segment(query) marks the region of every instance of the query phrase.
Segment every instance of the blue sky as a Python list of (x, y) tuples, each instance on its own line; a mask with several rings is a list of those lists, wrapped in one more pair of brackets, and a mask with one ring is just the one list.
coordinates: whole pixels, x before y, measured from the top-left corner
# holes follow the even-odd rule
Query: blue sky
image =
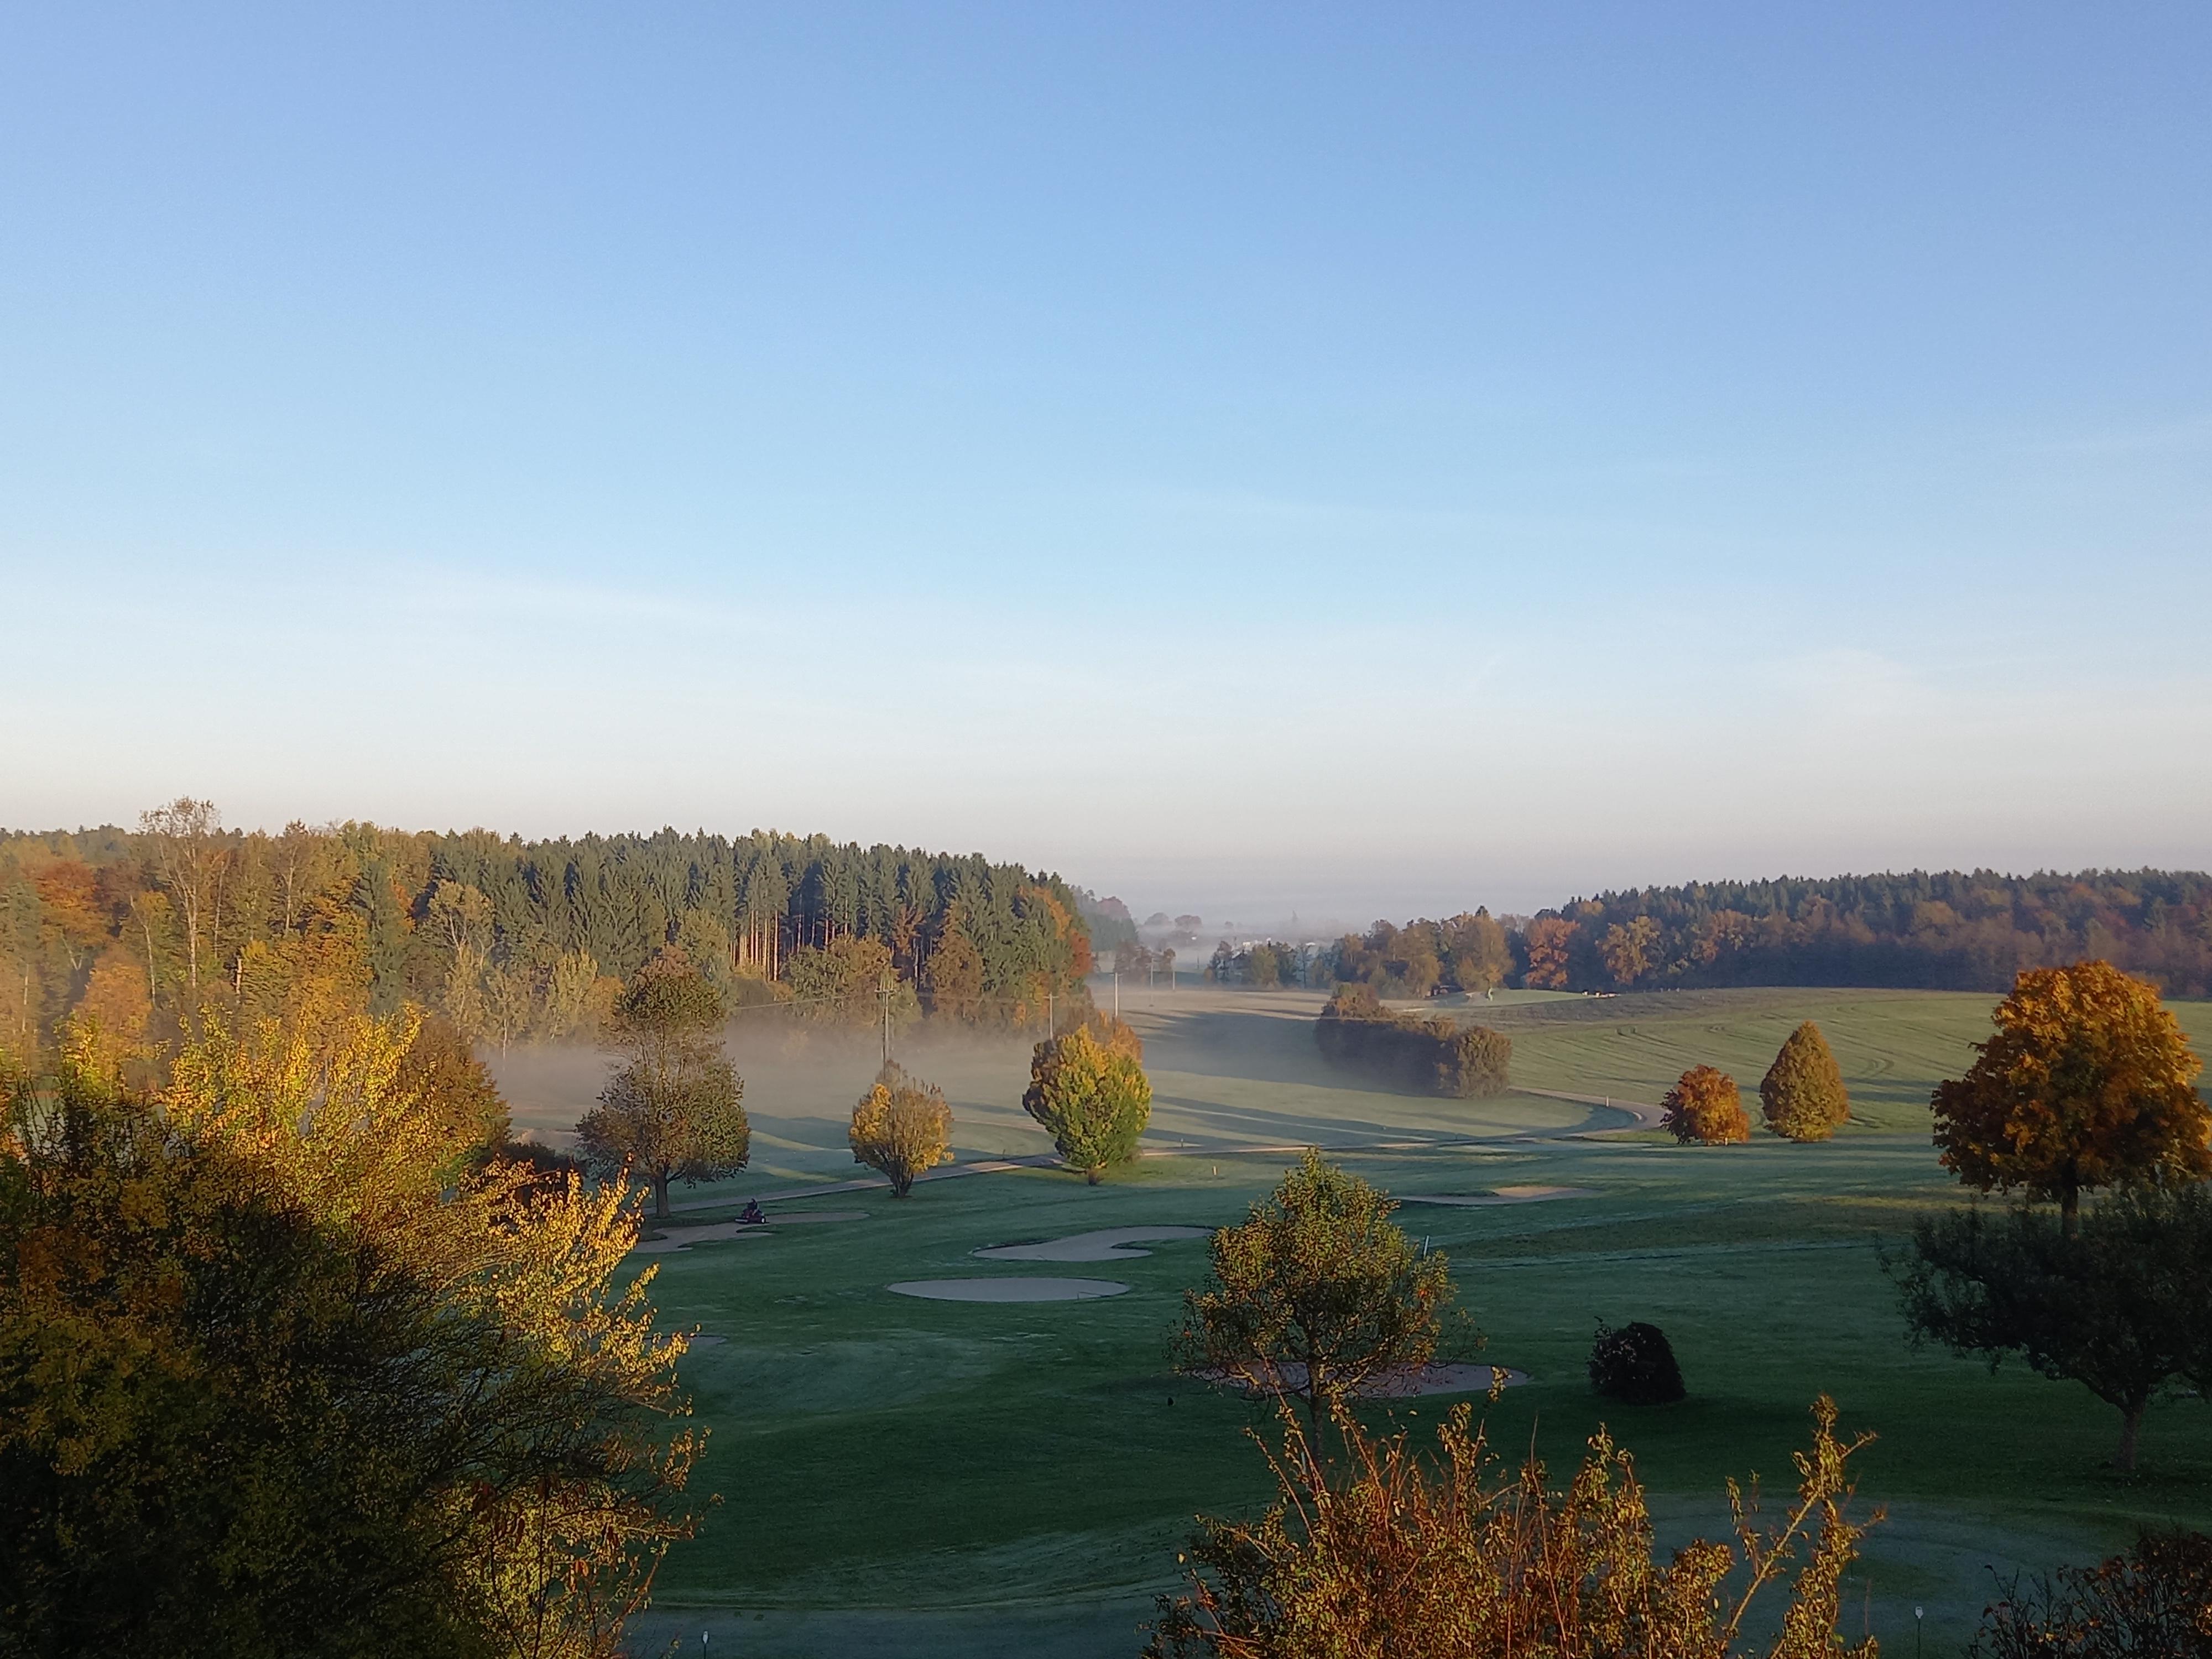
[(115, 820), (187, 790), (248, 823), (362, 816), (412, 826), (783, 828), (981, 849), (1046, 864), (1149, 908), (1367, 915), (1536, 902), (1640, 881), (1929, 865), (2206, 864), (2212, 823), (2212, 11), (2202, 7), (380, 6), (12, 9), (0, 18), (0, 562), (13, 618), (0, 675), (0, 823)]

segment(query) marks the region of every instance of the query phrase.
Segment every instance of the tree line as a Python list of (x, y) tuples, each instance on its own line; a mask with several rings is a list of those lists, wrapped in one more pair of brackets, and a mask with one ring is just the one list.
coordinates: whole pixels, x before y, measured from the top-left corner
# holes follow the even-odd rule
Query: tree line
[(1440, 921), (1382, 921), (1328, 948), (1313, 964), (1312, 983), (1367, 983), (1386, 997), (1419, 997), (1449, 989), (1480, 995), (1499, 987), (1587, 991), (1747, 985), (1841, 985), (2002, 991), (2021, 971), (2098, 958), (2184, 996), (2212, 993), (2212, 876), (2195, 871), (2090, 871), (2017, 877), (1988, 871), (1888, 873), (1826, 878), (1709, 883), (1601, 893), (1524, 918), (1492, 918), (1486, 909)]
[(1079, 896), (1058, 877), (984, 859), (758, 831), (744, 837), (663, 832), (528, 842), (489, 831), (414, 834), (356, 822), (315, 828), (295, 821), (276, 834), (227, 829), (212, 803), (185, 799), (146, 813), (137, 829), (0, 835), (0, 1039), (25, 1052), (50, 1042), (65, 1020), (80, 1014), (125, 1056), (175, 1046), (204, 1007), (253, 1014), (313, 991), (382, 1015), (411, 1001), (443, 1016), (472, 1041), (493, 1046), (590, 1034), (603, 1026), (621, 990), (658, 951), (674, 946), (701, 968), (729, 1007), (786, 1003), (794, 1018), (865, 1026), (928, 1012), (961, 1023), (1025, 1025), (1079, 990), (1092, 958)]

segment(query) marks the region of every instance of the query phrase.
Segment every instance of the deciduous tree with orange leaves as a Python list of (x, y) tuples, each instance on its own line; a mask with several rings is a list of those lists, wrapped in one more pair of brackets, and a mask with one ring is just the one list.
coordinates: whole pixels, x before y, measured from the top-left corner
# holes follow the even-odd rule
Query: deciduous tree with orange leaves
[(2198, 1180), (2212, 1174), (2212, 1115), (2193, 1085), (2202, 1066), (2153, 987), (2100, 960), (2024, 972), (1991, 1015), (1996, 1030), (1964, 1078), (1942, 1082), (1934, 1092), (1935, 1139), (1943, 1165), (1978, 1191), (2020, 1189), (2060, 1204), (2064, 1232), (2078, 1232), (2080, 1194), (2086, 1189), (2165, 1179)]
[(1523, 976), (1524, 984), (1530, 988), (1564, 989), (1568, 988), (1570, 952), (1577, 931), (1577, 924), (1558, 917), (1542, 916), (1529, 923), (1524, 936), (1528, 960)]
[(1735, 1079), (1711, 1066), (1699, 1065), (1685, 1073), (1662, 1098), (1663, 1124), (1680, 1143), (1713, 1145), (1742, 1143), (1750, 1139), (1750, 1127)]

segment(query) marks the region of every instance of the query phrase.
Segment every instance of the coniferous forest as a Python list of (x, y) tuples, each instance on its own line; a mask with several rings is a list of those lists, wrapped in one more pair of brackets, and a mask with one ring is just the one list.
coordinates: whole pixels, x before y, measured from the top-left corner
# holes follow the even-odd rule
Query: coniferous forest
[(0, 1040), (31, 1048), (71, 1014), (93, 1020), (118, 1055), (153, 1051), (198, 1009), (276, 1012), (315, 993), (378, 1014), (411, 1002), (442, 1014), (471, 1040), (490, 1046), (592, 1035), (621, 986), (659, 951), (678, 948), (719, 986), (729, 1007), (787, 1002), (795, 1018), (863, 1025), (920, 1011), (970, 1024), (1027, 1024), (1081, 985), (1091, 953), (1077, 893), (1058, 878), (983, 859), (758, 831), (738, 838), (672, 831), (531, 842), (485, 831), (412, 834), (357, 822), (317, 829), (295, 822), (276, 834), (227, 830), (210, 804), (185, 799), (147, 814), (140, 828), (0, 836)]

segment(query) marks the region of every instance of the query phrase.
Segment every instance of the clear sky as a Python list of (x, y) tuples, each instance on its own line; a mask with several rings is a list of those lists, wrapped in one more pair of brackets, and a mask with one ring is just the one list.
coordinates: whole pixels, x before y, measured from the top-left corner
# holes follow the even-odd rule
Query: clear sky
[(1683, 878), (1892, 867), (2212, 863), (2212, 7), (2036, 5), (399, 5), (9, 6), (0, 33), (0, 823), (98, 823), (189, 791), (247, 824), (335, 817), (524, 830), (757, 825), (990, 851), (1165, 908), (1407, 914)]

